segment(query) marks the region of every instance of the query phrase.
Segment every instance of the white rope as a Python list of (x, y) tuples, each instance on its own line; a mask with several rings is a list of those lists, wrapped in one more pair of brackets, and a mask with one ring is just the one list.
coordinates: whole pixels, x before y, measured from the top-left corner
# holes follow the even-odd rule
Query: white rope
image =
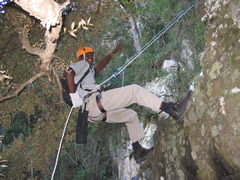
[(54, 169), (52, 173), (51, 180), (53, 180), (57, 165), (59, 156), (61, 150), (62, 142), (64, 137), (68, 122), (69, 122), (69, 119), (71, 115), (73, 108), (73, 106), (70, 111), (66, 122), (65, 125), (62, 136), (60, 142), (57, 155), (56, 158)]

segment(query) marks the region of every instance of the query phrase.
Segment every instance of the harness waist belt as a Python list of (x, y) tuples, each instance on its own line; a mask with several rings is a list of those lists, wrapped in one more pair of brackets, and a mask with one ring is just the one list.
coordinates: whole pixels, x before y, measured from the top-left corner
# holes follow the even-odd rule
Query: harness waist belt
[(107, 115), (107, 113), (102, 104), (100, 99), (102, 98), (101, 94), (100, 94), (96, 96), (96, 99), (97, 105), (99, 109), (103, 114), (104, 112), (104, 116), (103, 121), (106, 121)]

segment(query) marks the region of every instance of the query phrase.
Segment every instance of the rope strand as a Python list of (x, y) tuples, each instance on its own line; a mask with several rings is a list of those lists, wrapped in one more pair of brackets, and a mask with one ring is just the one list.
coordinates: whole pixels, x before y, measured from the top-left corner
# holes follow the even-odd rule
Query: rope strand
[(67, 118), (67, 120), (65, 124), (62, 136), (60, 142), (57, 155), (56, 158), (54, 169), (52, 173), (51, 180), (53, 180), (57, 165), (59, 156), (60, 154), (62, 144), (65, 133), (67, 126), (67, 125), (69, 121), (69, 119), (71, 115), (73, 108), (74, 107), (72, 107)]

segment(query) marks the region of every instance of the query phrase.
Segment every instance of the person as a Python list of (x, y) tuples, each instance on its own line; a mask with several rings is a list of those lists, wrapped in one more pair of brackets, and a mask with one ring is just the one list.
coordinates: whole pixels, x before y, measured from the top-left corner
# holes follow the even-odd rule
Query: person
[[(154, 147), (147, 149), (143, 148), (138, 142), (144, 138), (144, 132), (139, 120), (136, 112), (127, 107), (133, 104), (137, 104), (141, 106), (147, 107), (158, 113), (162, 111), (167, 113), (176, 120), (181, 122), (184, 118), (184, 112), (186, 108), (186, 102), (182, 101), (177, 103), (169, 102), (171, 103), (164, 102), (155, 95), (140, 86), (135, 84), (109, 90), (105, 91), (95, 84), (95, 77), (109, 62), (117, 52), (123, 49), (123, 47), (120, 43), (110, 54), (100, 61), (98, 65), (94, 68), (94, 50), (89, 47), (82, 47), (77, 50), (77, 62), (70, 65), (68, 71), (65, 72), (65, 78), (67, 83), (74, 108), (77, 108), (86, 103), (86, 110), (89, 112), (88, 117), (88, 121), (93, 122), (99, 122), (103, 121), (107, 123), (125, 123), (133, 148), (133, 156), (137, 163), (141, 163), (152, 154)], [(76, 88), (75, 86), (82, 77), (82, 81)]]

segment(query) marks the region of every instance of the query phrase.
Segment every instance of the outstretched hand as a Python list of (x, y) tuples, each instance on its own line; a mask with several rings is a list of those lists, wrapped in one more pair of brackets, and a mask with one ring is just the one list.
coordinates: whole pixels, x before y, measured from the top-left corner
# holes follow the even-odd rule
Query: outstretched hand
[(101, 60), (97, 66), (96, 67), (96, 73), (99, 73), (108, 63), (117, 52), (123, 49), (123, 47), (121, 43), (119, 44), (118, 44), (116, 48), (111, 52), (113, 53), (111, 53), (102, 60)]

